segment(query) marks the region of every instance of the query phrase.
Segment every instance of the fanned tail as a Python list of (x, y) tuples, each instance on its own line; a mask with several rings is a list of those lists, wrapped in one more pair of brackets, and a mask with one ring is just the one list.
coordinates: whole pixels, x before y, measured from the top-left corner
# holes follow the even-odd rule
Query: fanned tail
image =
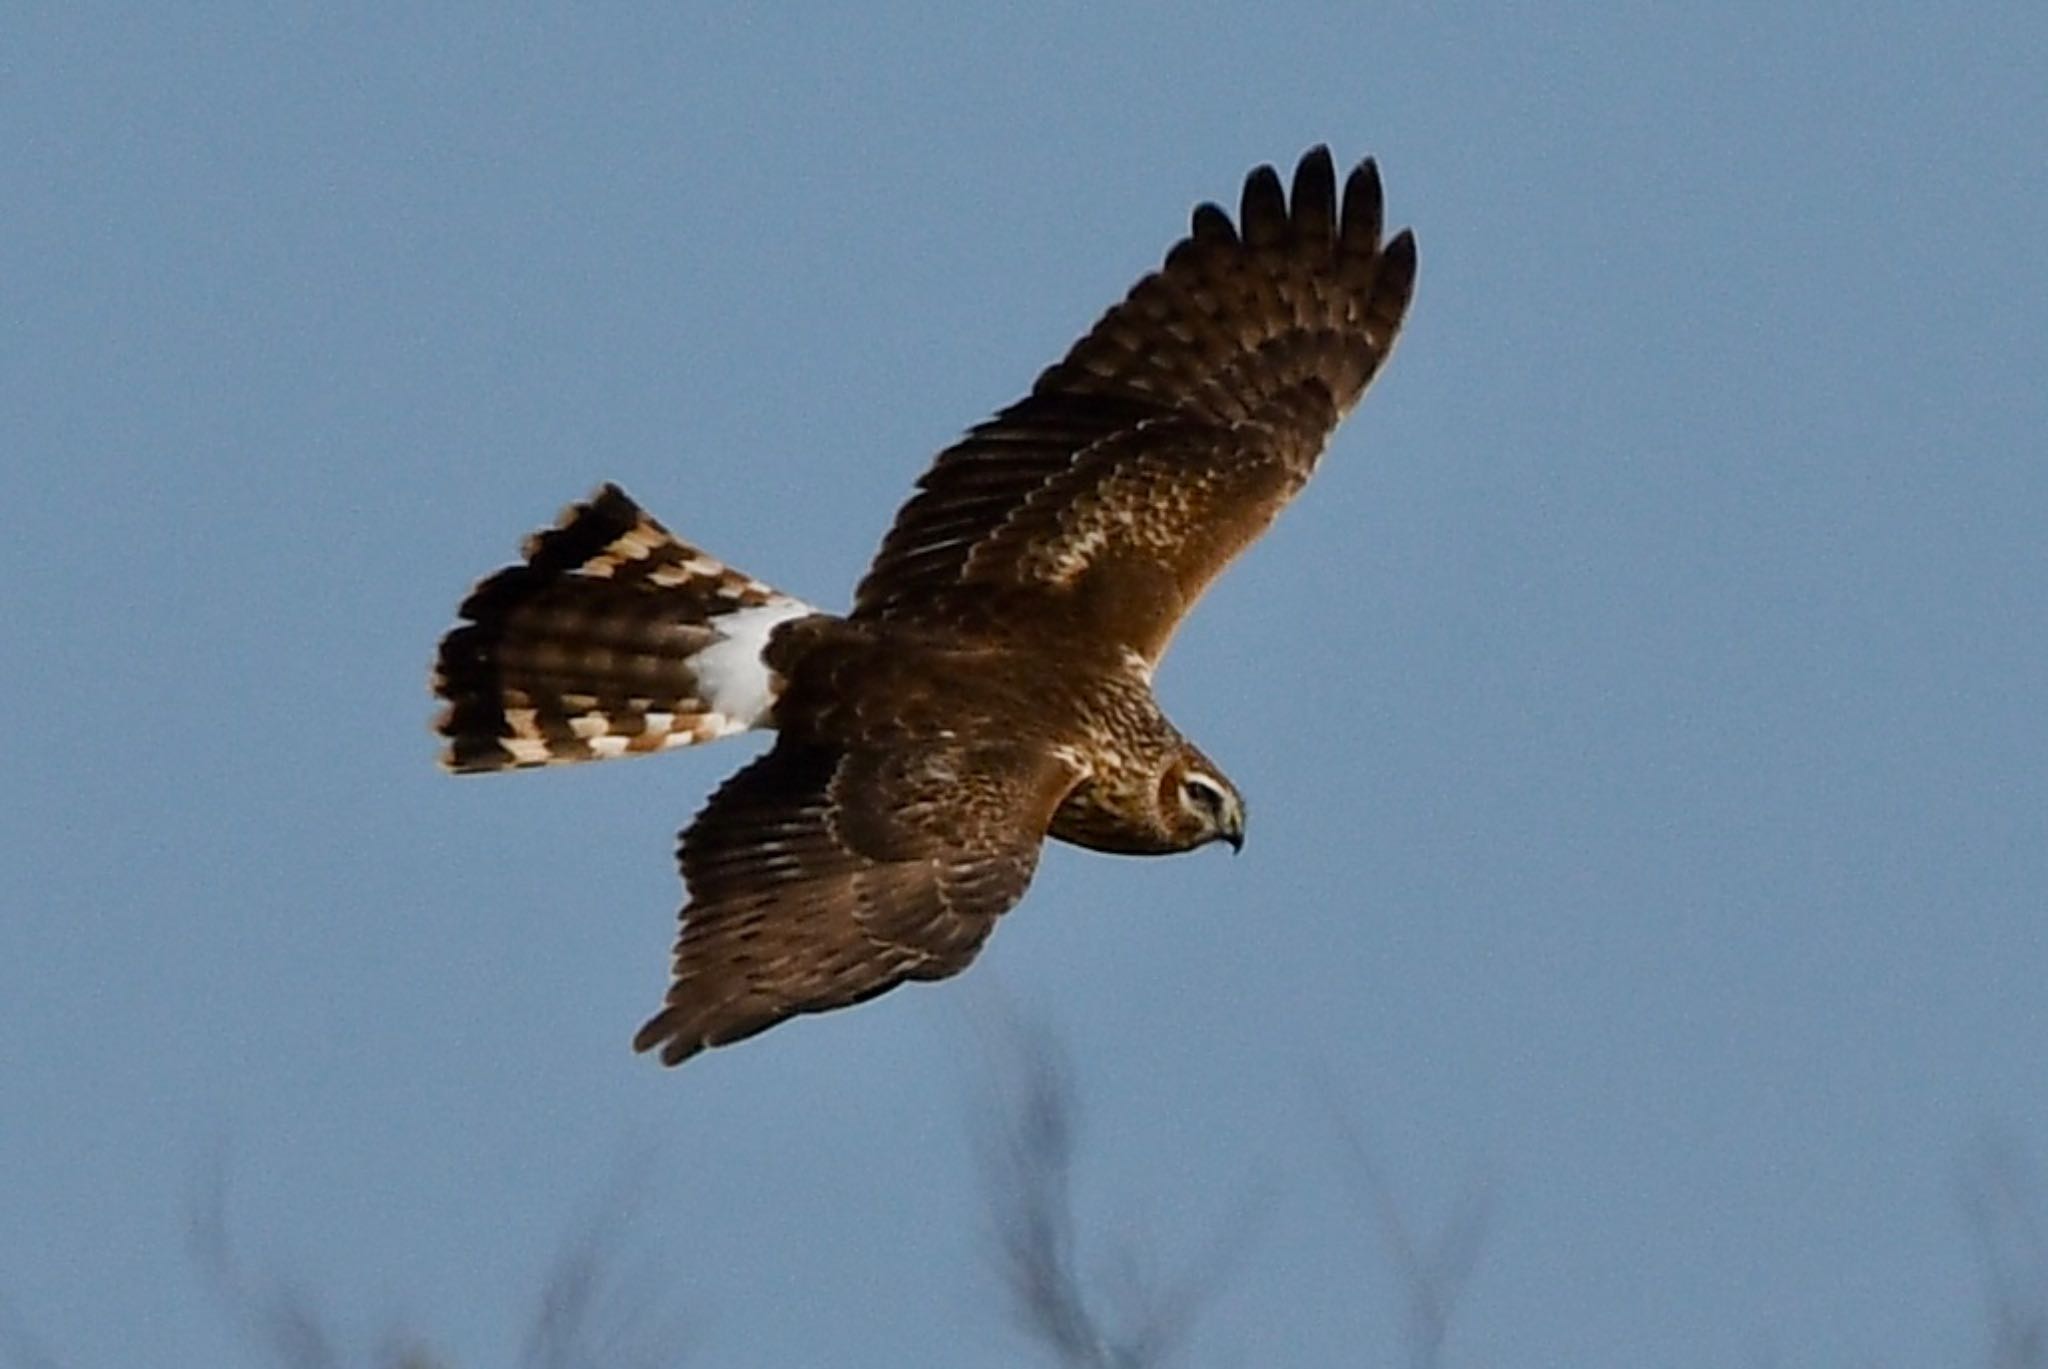
[(484, 579), (460, 607), (463, 623), (441, 640), (433, 689), (447, 704), (435, 727), (447, 741), (441, 763), (454, 772), (482, 772), (646, 754), (770, 725), (781, 682), (760, 658), (775, 627), (817, 611), (680, 542), (614, 485), (605, 485), (585, 503), (567, 508), (556, 527), (528, 539), (524, 562)]

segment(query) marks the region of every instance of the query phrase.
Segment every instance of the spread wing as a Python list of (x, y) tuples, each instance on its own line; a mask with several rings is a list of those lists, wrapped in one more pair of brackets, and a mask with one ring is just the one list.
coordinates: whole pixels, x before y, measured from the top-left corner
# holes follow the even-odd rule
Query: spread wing
[(794, 1015), (852, 1005), (911, 979), (940, 979), (961, 971), (977, 953), (998, 918), (1026, 892), (1051, 814), (1077, 778), (1064, 759), (1011, 744), (915, 743), (882, 749), (819, 745), (787, 738), (724, 785), (683, 835), (680, 856), (688, 891), (666, 1004), (634, 1037), (635, 1050), (659, 1049), (664, 1064), (675, 1065), (704, 1048), (744, 1039)]
[(1405, 231), (1382, 245), (1382, 194), (1376, 167), (1368, 160), (1352, 170), (1339, 195), (1330, 154), (1318, 147), (1301, 158), (1289, 196), (1272, 167), (1258, 167), (1245, 181), (1238, 226), (1214, 204), (1195, 209), (1191, 233), (1020, 400), (939, 456), (901, 512), (856, 595), (854, 616), (983, 631), (1023, 623), (1108, 638), (1156, 663), (1178, 622), (1216, 575), (1266, 527), (1309, 477), (1333, 427), (1354, 405), (1390, 351), (1410, 299), (1415, 271), (1414, 238)]

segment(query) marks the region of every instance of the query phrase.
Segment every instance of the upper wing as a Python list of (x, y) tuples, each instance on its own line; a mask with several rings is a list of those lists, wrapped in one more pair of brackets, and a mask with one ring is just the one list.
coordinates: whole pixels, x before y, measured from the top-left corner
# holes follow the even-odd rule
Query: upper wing
[(1016, 745), (912, 744), (896, 749), (842, 749), (787, 738), (726, 783), (683, 835), (680, 856), (688, 891), (666, 1004), (634, 1037), (635, 1050), (659, 1048), (664, 1064), (676, 1064), (704, 1048), (744, 1039), (793, 1015), (855, 1004), (909, 979), (938, 979), (956, 973), (972, 960), (998, 917), (1024, 895), (1050, 816), (1077, 777), (1064, 760)]
[(1238, 227), (1214, 204), (1195, 209), (1191, 233), (1019, 401), (939, 456), (901, 512), (857, 593), (854, 616), (965, 627), (1047, 621), (1110, 638), (1156, 662), (1182, 615), (1230, 560), (1259, 535), (1307, 479), (1332, 429), (1358, 399), (1390, 350), (1411, 298), (1415, 245), (1406, 230), (1382, 246), (1382, 195), (1374, 163), (1360, 163), (1338, 193), (1330, 154), (1320, 146), (1301, 158), (1289, 197), (1271, 167), (1258, 167), (1245, 181)]

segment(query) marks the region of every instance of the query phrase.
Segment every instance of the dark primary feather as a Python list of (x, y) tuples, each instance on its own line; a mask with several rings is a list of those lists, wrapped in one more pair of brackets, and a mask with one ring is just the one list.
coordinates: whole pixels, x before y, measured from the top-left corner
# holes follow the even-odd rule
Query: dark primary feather
[(1247, 176), (1237, 225), (1216, 205), (1197, 207), (1188, 236), (1017, 402), (940, 455), (900, 514), (857, 593), (854, 617), (921, 623), (958, 630), (1104, 636), (1157, 660), (1181, 616), (1230, 560), (1260, 534), (1311, 473), (1330, 431), (1359, 397), (1392, 347), (1412, 292), (1416, 251), (1408, 232), (1381, 246), (1381, 190), (1375, 165), (1364, 161), (1338, 189), (1328, 150), (1317, 147), (1296, 167), (1291, 196), (1269, 166)]

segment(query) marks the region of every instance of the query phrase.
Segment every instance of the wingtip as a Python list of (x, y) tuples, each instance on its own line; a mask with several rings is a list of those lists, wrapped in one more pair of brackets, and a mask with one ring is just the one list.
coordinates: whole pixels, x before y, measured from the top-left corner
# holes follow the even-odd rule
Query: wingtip
[(673, 1009), (664, 1009), (641, 1026), (632, 1038), (631, 1047), (635, 1054), (656, 1054), (659, 1061), (664, 1067), (673, 1067), (694, 1052), (683, 1049), (681, 1038), (673, 1035)]
[(1334, 189), (1336, 182), (1334, 157), (1327, 144), (1318, 143), (1304, 152), (1297, 162), (1294, 175), (1295, 195), (1299, 197), (1304, 187), (1320, 184)]
[(1369, 157), (1360, 161), (1347, 176), (1343, 192), (1339, 232), (1345, 248), (1352, 253), (1370, 253), (1378, 249), (1383, 226), (1384, 193), (1376, 161)]
[(1269, 246), (1284, 241), (1288, 225), (1287, 201), (1278, 172), (1268, 163), (1254, 168), (1246, 177), (1240, 201), (1239, 231), (1246, 244), (1253, 247)]
[(1414, 274), (1417, 260), (1417, 244), (1413, 229), (1403, 227), (1387, 244), (1382, 253), (1383, 258), (1411, 278)]
[(1191, 216), (1191, 240), (1200, 243), (1214, 243), (1233, 246), (1238, 242), (1237, 230), (1226, 210), (1215, 202), (1204, 202), (1197, 205)]
[(1336, 184), (1334, 162), (1327, 146), (1319, 144), (1303, 154), (1295, 169), (1290, 197), (1291, 218), (1296, 233), (1319, 250), (1325, 250), (1336, 234), (1337, 223)]
[(677, 1006), (671, 1005), (657, 1013), (641, 1026), (632, 1039), (632, 1050), (637, 1054), (654, 1054), (663, 1067), (672, 1068), (702, 1052), (709, 1044), (700, 1033), (692, 1033)]

